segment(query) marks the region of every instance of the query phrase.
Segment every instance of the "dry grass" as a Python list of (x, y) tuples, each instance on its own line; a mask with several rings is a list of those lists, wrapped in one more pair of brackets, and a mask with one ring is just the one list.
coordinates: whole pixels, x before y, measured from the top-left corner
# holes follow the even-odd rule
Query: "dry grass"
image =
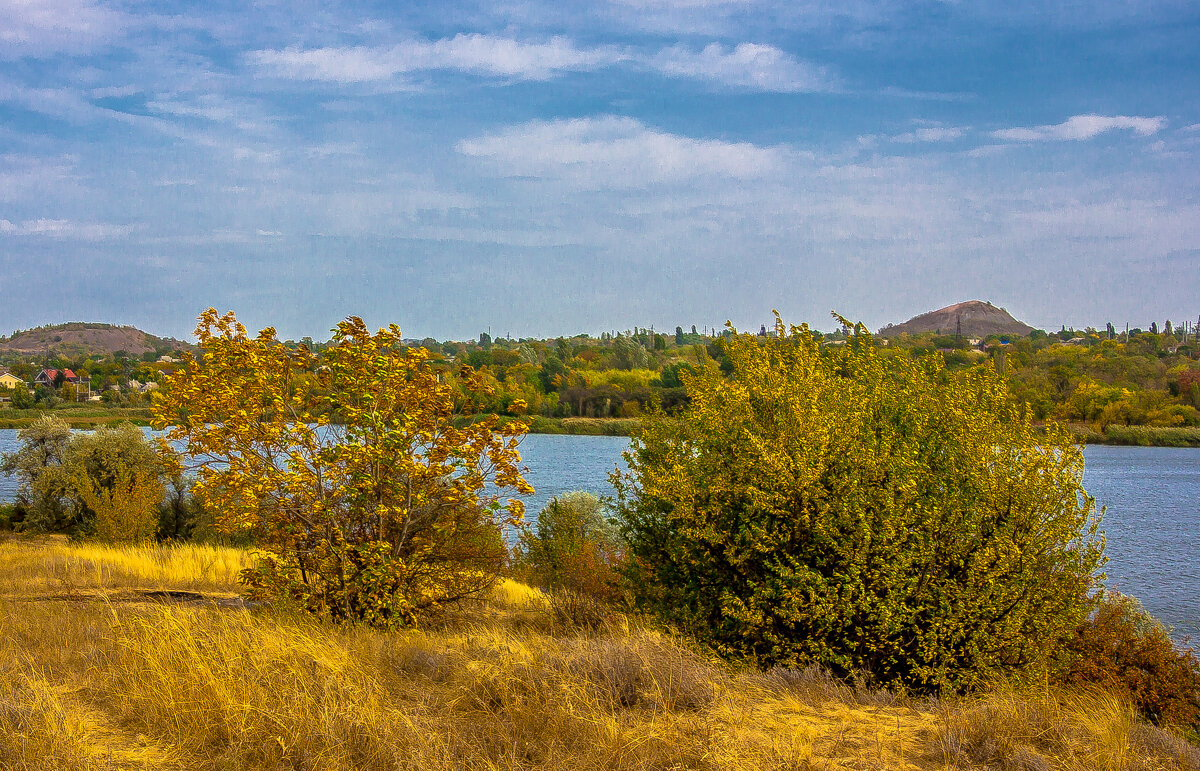
[[(846, 686), (817, 671), (733, 672), (679, 640), (617, 615), (598, 628), (570, 628), (555, 619), (551, 601), (539, 592), (505, 581), (492, 598), (425, 629), (393, 634), (324, 625), (280, 613), (170, 604), (0, 599), (0, 769), (94, 768), (266, 769), (1021, 769), (1196, 769), (1196, 749), (1174, 735), (1138, 724), (1126, 704), (1099, 693), (1049, 697), (1002, 690), (960, 703), (918, 703)], [(48, 566), (79, 556), (66, 544), (25, 542), (22, 566), (37, 573), (37, 552)], [(222, 586), (210, 576), (173, 574), (175, 567), (150, 574), (155, 588)], [(141, 558), (133, 551), (124, 552), (124, 567), (93, 587), (127, 589)], [(25, 576), (23, 586), (54, 586), (52, 576)], [(0, 570), (15, 577), (11, 552), (0, 550)], [(147, 563), (177, 564), (149, 552)]]
[(1001, 687), (982, 697), (953, 705), (943, 705), (937, 712), (937, 730), (930, 745), (930, 757), (950, 768), (993, 768), (1035, 771), (1042, 769), (1069, 769), (1081, 771), (1168, 771), (1176, 769), (1200, 769), (1200, 751), (1172, 733), (1140, 723), (1130, 703), (1102, 691), (1074, 693), (1020, 693)]
[(125, 589), (186, 591), (227, 594), (236, 592), (238, 573), (250, 563), (250, 556), (245, 550), (200, 544), (137, 546), (111, 546), (95, 543), (71, 543), (63, 537), (23, 538), (0, 536), (0, 586), (7, 597), (73, 596), (83, 594), (109, 593)]

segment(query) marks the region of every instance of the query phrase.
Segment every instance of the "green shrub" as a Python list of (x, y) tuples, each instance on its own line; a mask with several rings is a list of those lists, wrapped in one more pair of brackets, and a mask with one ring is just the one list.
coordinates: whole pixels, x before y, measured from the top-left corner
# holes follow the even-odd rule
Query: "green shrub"
[(773, 336), (734, 335), (723, 344), (730, 375), (710, 363), (686, 379), (690, 404), (675, 417), (648, 418), (627, 456), (630, 471), (617, 479), (630, 589), (640, 604), (727, 657), (766, 667), (821, 664), (840, 676), (864, 675), (870, 683), (925, 692), (974, 688), (997, 678), (1041, 674), (1054, 652), (1090, 610), (1088, 591), (1104, 550), (1093, 500), (1082, 490), (1083, 452), (1061, 428), (1035, 429), (991, 366), (949, 373), (937, 353), (917, 361), (885, 355), (860, 325), (844, 346), (820, 348), (807, 326), (786, 328), (778, 320)]
[(1164, 725), (1200, 731), (1200, 663), (1192, 649), (1179, 649), (1174, 643), (1167, 628), (1147, 612), (1136, 599), (1113, 592), (1106, 594), (1098, 607), (1077, 629), (1067, 648), (1073, 657), (1062, 679), (1069, 684), (1079, 686), (1098, 685), (1115, 692), (1127, 695), (1143, 716), (1157, 725)]

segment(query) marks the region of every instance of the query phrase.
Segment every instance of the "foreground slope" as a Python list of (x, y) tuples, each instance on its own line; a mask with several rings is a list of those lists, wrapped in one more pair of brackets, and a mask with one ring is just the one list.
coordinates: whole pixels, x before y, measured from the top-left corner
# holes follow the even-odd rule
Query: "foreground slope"
[(421, 629), (391, 634), (319, 624), (281, 612), (238, 608), (227, 601), (244, 554), (226, 549), (76, 547), (57, 541), (0, 542), (0, 674), (0, 768), (185, 769), (286, 768), (341, 769), (946, 769), (950, 768), (1139, 769), (1200, 768), (1200, 753), (1171, 734), (1137, 723), (1127, 705), (1103, 695), (1031, 695), (1002, 691), (969, 701), (913, 702), (880, 692), (850, 689), (815, 671), (738, 672), (706, 659), (682, 641), (623, 617), (590, 627), (584, 615), (509, 581), (493, 597)]

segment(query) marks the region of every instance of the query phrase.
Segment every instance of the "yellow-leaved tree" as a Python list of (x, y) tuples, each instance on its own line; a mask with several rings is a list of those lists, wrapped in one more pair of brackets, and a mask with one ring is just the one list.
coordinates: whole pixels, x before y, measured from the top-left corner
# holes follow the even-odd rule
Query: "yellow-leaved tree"
[(1088, 594), (1104, 555), (1094, 503), (1081, 487), (1083, 453), (1066, 432), (1052, 425), (1039, 432), (990, 366), (959, 373), (947, 372), (938, 354), (919, 361), (885, 354), (860, 324), (843, 346), (821, 346), (806, 326), (785, 327), (778, 319), (772, 337), (736, 334), (725, 342), (730, 374), (710, 362), (683, 378), (691, 403), (676, 416), (649, 419), (627, 455), (629, 471), (616, 477), (632, 589), (642, 604), (731, 657), (768, 667), (818, 663), (843, 676), (863, 676), (872, 683), (926, 692), (970, 688), (995, 678), (1044, 671), (1092, 605)]
[(517, 445), (528, 428), (523, 422), (483, 419), (461, 429), (453, 425), (455, 402), (477, 397), (483, 384), (469, 366), (448, 377), (432, 368), (425, 348), (403, 346), (397, 326), (372, 332), (355, 316), (337, 325), (331, 345), (321, 354), (283, 345), (270, 327), (251, 338), (234, 316), (210, 309), (200, 316), (196, 333), (201, 351), (166, 379), (154, 408), (156, 427), (167, 429), (165, 440), (181, 443), (198, 476), (195, 493), (215, 513), (219, 529), (252, 534), (263, 559), (242, 578), (258, 596), (289, 596), (314, 613), (337, 620), (360, 619), (378, 626), (401, 625), (436, 607), (481, 592), (494, 582), (507, 554), (501, 529), (518, 524), (524, 515), (521, 500), (501, 498), (505, 492), (532, 493), (520, 472)]

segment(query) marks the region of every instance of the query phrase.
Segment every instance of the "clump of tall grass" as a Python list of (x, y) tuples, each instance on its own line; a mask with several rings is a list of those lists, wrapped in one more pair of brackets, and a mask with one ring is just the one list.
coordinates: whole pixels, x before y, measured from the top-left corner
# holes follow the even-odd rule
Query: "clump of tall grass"
[(142, 546), (118, 546), (95, 543), (73, 543), (61, 538), (50, 537), (38, 539), (16, 538), (0, 539), (0, 584), (8, 594), (43, 594), (91, 592), (134, 588), (229, 592), (236, 591), (239, 573), (251, 563), (251, 555), (246, 550), (203, 544), (189, 543)]
[(93, 694), (127, 725), (156, 736), (189, 755), (205, 757), (216, 767), (389, 768), (423, 757), (437, 757), (437, 741), (418, 729), (404, 713), (389, 703), (378, 681), (320, 628), (299, 623), (284, 628), (245, 613), (181, 612), (177, 609), (162, 609), (124, 619), (115, 625), (113, 644), (100, 659), (98, 683), (92, 686)]
[(927, 757), (950, 767), (1015, 769), (1025, 771), (1060, 769), (1107, 771), (1159, 771), (1200, 769), (1200, 752), (1176, 735), (1138, 722), (1135, 710), (1125, 698), (1101, 690), (1031, 693), (1000, 687), (981, 696), (954, 705), (940, 704), (936, 729), (927, 748)]

